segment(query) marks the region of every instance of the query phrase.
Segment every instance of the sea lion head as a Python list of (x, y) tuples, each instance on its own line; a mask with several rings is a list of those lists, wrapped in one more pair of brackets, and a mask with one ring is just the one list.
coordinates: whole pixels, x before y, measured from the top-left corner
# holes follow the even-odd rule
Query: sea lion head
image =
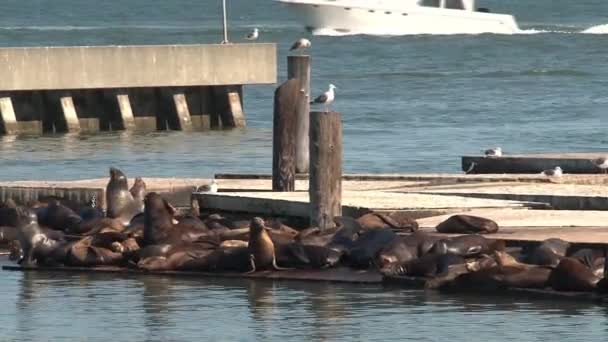
[(123, 183), (126, 188), (127, 184), (127, 180), (126, 176), (122, 171), (117, 168), (113, 167), (110, 167), (109, 174), (110, 172), (110, 182), (117, 182), (122, 185)]
[(493, 252), (493, 257), (496, 261), (497, 264), (502, 267), (513, 266), (520, 266), (520, 263), (512, 256), (506, 252), (497, 250)]
[(257, 234), (265, 230), (265, 223), (263, 219), (259, 217), (255, 217), (251, 220), (250, 225), (250, 231), (253, 233)]

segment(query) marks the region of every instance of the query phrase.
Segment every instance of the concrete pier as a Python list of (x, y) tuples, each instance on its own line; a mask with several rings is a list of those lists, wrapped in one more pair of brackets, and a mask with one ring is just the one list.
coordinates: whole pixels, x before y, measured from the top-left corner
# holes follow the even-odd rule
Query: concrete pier
[(471, 174), (475, 174), (528, 173), (537, 173), (560, 166), (564, 173), (587, 174), (602, 173), (601, 169), (594, 165), (593, 160), (598, 158), (605, 157), (607, 153), (546, 153), (542, 154), (510, 155), (499, 157), (467, 156), (462, 156), (462, 170)]
[(277, 79), (276, 44), (255, 44), (164, 45), (138, 46), (93, 46), (0, 48), (0, 61), (4, 67), (0, 69), (0, 134), (36, 134), (44, 132), (93, 132), (101, 130), (154, 130), (158, 129), (191, 130), (206, 130), (210, 128), (244, 127), (246, 123), (242, 97), (244, 85), (275, 84)]

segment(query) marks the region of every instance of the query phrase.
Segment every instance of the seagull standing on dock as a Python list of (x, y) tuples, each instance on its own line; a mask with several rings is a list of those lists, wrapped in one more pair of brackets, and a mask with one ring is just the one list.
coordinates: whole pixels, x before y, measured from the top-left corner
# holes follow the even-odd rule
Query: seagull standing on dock
[(601, 169), (604, 174), (608, 172), (608, 157), (604, 157), (600, 158), (593, 160), (594, 165)]
[(329, 110), (329, 105), (334, 101), (335, 97), (334, 89), (338, 89), (333, 84), (329, 84), (329, 90), (315, 98), (310, 104), (323, 104), (325, 107), (326, 114)]
[(563, 170), (558, 166), (557, 166), (553, 169), (544, 170), (541, 174), (542, 174), (549, 177), (561, 177), (563, 174)]
[(259, 32), (258, 28), (254, 28), (252, 32), (249, 33), (246, 37), (247, 40), (254, 41), (258, 39), (259, 37)]
[(299, 51), (301, 55), (303, 51), (311, 47), (311, 41), (305, 38), (301, 38), (294, 42), (290, 49), (290, 51)]
[(496, 147), (494, 148), (485, 150), (484, 153), (485, 157), (501, 157), (502, 155), (502, 151), (501, 147)]
[(211, 193), (217, 193), (218, 191), (218, 184), (215, 179), (213, 179), (210, 184), (200, 186), (197, 190), (198, 192)]

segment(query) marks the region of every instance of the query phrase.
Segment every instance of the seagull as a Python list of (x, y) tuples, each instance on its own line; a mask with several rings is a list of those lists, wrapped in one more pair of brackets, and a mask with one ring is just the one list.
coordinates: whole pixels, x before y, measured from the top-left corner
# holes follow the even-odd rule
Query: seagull
[(325, 106), (325, 112), (328, 112), (329, 110), (328, 106), (334, 101), (335, 97), (334, 89), (337, 89), (335, 85), (331, 84), (329, 84), (329, 90), (324, 93), (313, 100), (310, 104), (324, 104)]
[(501, 157), (502, 155), (502, 151), (501, 147), (496, 147), (494, 148), (485, 150), (483, 154), (487, 157)]
[(215, 179), (213, 179), (210, 184), (200, 186), (197, 190), (198, 192), (211, 193), (217, 193), (218, 191), (218, 184)]
[(540, 173), (542, 174), (549, 177), (561, 177), (563, 174), (563, 170), (558, 166), (557, 166), (553, 169), (544, 170), (544, 171)]
[(602, 157), (592, 161), (594, 164), (596, 166), (602, 170), (602, 173), (607, 173), (608, 171), (608, 157)]
[(249, 33), (246, 37), (247, 40), (249, 40), (253, 41), (258, 39), (259, 37), (259, 32), (258, 28), (254, 28), (252, 32)]
[(304, 50), (311, 47), (311, 41), (305, 38), (301, 38), (294, 42), (290, 49), (290, 51), (296, 51), (294, 50), (300, 51), (300, 53)]

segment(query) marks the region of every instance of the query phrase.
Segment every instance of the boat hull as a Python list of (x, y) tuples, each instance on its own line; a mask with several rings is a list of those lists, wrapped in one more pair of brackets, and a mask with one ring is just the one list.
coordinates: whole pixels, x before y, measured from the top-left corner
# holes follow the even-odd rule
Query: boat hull
[(279, 0), (292, 11), (306, 28), (314, 33), (391, 35), (424, 34), (476, 34), (487, 33), (510, 34), (520, 32), (515, 20), (511, 15), (422, 7), (402, 8), (393, 8), (349, 7), (342, 5), (338, 2), (331, 4), (306, 3), (287, 0)]

